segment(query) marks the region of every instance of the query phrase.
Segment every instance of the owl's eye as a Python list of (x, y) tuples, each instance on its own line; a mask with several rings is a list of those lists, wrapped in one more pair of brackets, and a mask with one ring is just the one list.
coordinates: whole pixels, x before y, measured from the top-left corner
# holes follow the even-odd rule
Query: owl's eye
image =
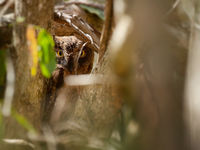
[(86, 56), (86, 54), (85, 50), (82, 50), (82, 52), (80, 56), (80, 58), (82, 58)]
[(62, 50), (58, 50), (60, 51), (57, 51), (57, 56), (59, 57), (63, 57), (63, 53)]

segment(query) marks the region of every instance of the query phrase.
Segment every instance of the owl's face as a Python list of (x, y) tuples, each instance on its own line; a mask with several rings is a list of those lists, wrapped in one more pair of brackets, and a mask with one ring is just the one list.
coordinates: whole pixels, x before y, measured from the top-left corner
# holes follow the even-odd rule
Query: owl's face
[(54, 38), (55, 44), (55, 48), (57, 64), (57, 68), (63, 68), (65, 72), (65, 75), (73, 74), (71, 75), (78, 74), (86, 74), (91, 72), (93, 65), (94, 55), (94, 51), (87, 47), (87, 45), (84, 46), (84, 43), (78, 39), (74, 36), (55, 36)]

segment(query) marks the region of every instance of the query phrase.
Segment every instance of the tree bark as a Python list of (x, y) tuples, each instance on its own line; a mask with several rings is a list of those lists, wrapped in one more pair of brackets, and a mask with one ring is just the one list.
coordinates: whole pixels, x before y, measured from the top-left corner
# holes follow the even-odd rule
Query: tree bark
[(41, 109), (41, 104), (45, 96), (45, 92), (47, 88), (47, 79), (44, 78), (38, 68), (37, 76), (31, 76), (30, 67), (31, 69), (29, 51), (27, 46), (26, 33), (26, 27), (30, 24), (37, 25), (48, 30), (50, 29), (50, 23), (53, 15), (53, 11), (54, 1), (52, 0), (41, 0), (27, 1), (19, 0), (15, 2), (15, 11), (16, 17), (24, 17), (25, 21), (22, 23), (17, 23), (14, 25), (13, 38), (14, 50), (10, 52), (15, 54), (14, 55), (13, 59), (15, 72), (16, 76), (15, 86), (14, 99), (14, 107), (20, 114), (24, 116), (33, 124), (36, 129), (40, 129)]

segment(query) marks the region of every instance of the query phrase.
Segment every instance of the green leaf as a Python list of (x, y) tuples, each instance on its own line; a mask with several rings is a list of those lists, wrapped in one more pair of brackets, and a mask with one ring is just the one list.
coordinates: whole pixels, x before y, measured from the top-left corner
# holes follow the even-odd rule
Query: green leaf
[(92, 7), (82, 4), (79, 6), (84, 9), (93, 14), (96, 14), (100, 19), (105, 20), (104, 13), (105, 12), (100, 9)]
[(34, 128), (25, 117), (21, 115), (14, 111), (12, 111), (12, 115), (15, 120), (23, 127), (30, 132), (35, 133), (36, 133), (36, 130)]
[(52, 37), (46, 30), (42, 29), (41, 28), (37, 39), (38, 43), (39, 52), (38, 53), (40, 67), (43, 75), (48, 78), (52, 75), (51, 74), (54, 70), (56, 66), (56, 61), (54, 49), (54, 42)]
[(43, 75), (48, 78), (51, 76), (51, 75), (45, 64), (41, 63), (40, 62), (40, 67)]

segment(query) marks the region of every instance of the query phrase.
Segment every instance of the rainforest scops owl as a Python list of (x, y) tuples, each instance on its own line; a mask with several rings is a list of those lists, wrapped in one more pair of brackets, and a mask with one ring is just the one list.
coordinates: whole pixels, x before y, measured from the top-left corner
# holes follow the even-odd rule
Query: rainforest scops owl
[[(51, 117), (52, 111), (58, 113), (61, 109), (57, 107), (59, 102), (57, 99), (61, 90), (66, 92), (70, 87), (66, 88), (65, 79), (68, 75), (76, 75), (87, 74), (91, 73), (94, 65), (93, 64), (96, 59), (97, 54), (99, 49), (100, 41), (100, 32), (89, 24), (87, 22), (87, 18), (86, 18), (83, 10), (79, 7), (75, 5), (71, 5), (68, 7), (62, 6), (56, 6), (54, 12), (54, 18), (52, 21), (51, 33), (52, 33), (55, 44), (55, 51), (57, 64), (55, 70), (52, 74), (47, 91), (46, 99), (43, 105), (44, 111), (43, 121), (48, 121)], [(68, 100), (66, 107), (71, 109), (74, 102), (69, 102)], [(70, 99), (69, 96), (68, 94), (67, 98)]]

